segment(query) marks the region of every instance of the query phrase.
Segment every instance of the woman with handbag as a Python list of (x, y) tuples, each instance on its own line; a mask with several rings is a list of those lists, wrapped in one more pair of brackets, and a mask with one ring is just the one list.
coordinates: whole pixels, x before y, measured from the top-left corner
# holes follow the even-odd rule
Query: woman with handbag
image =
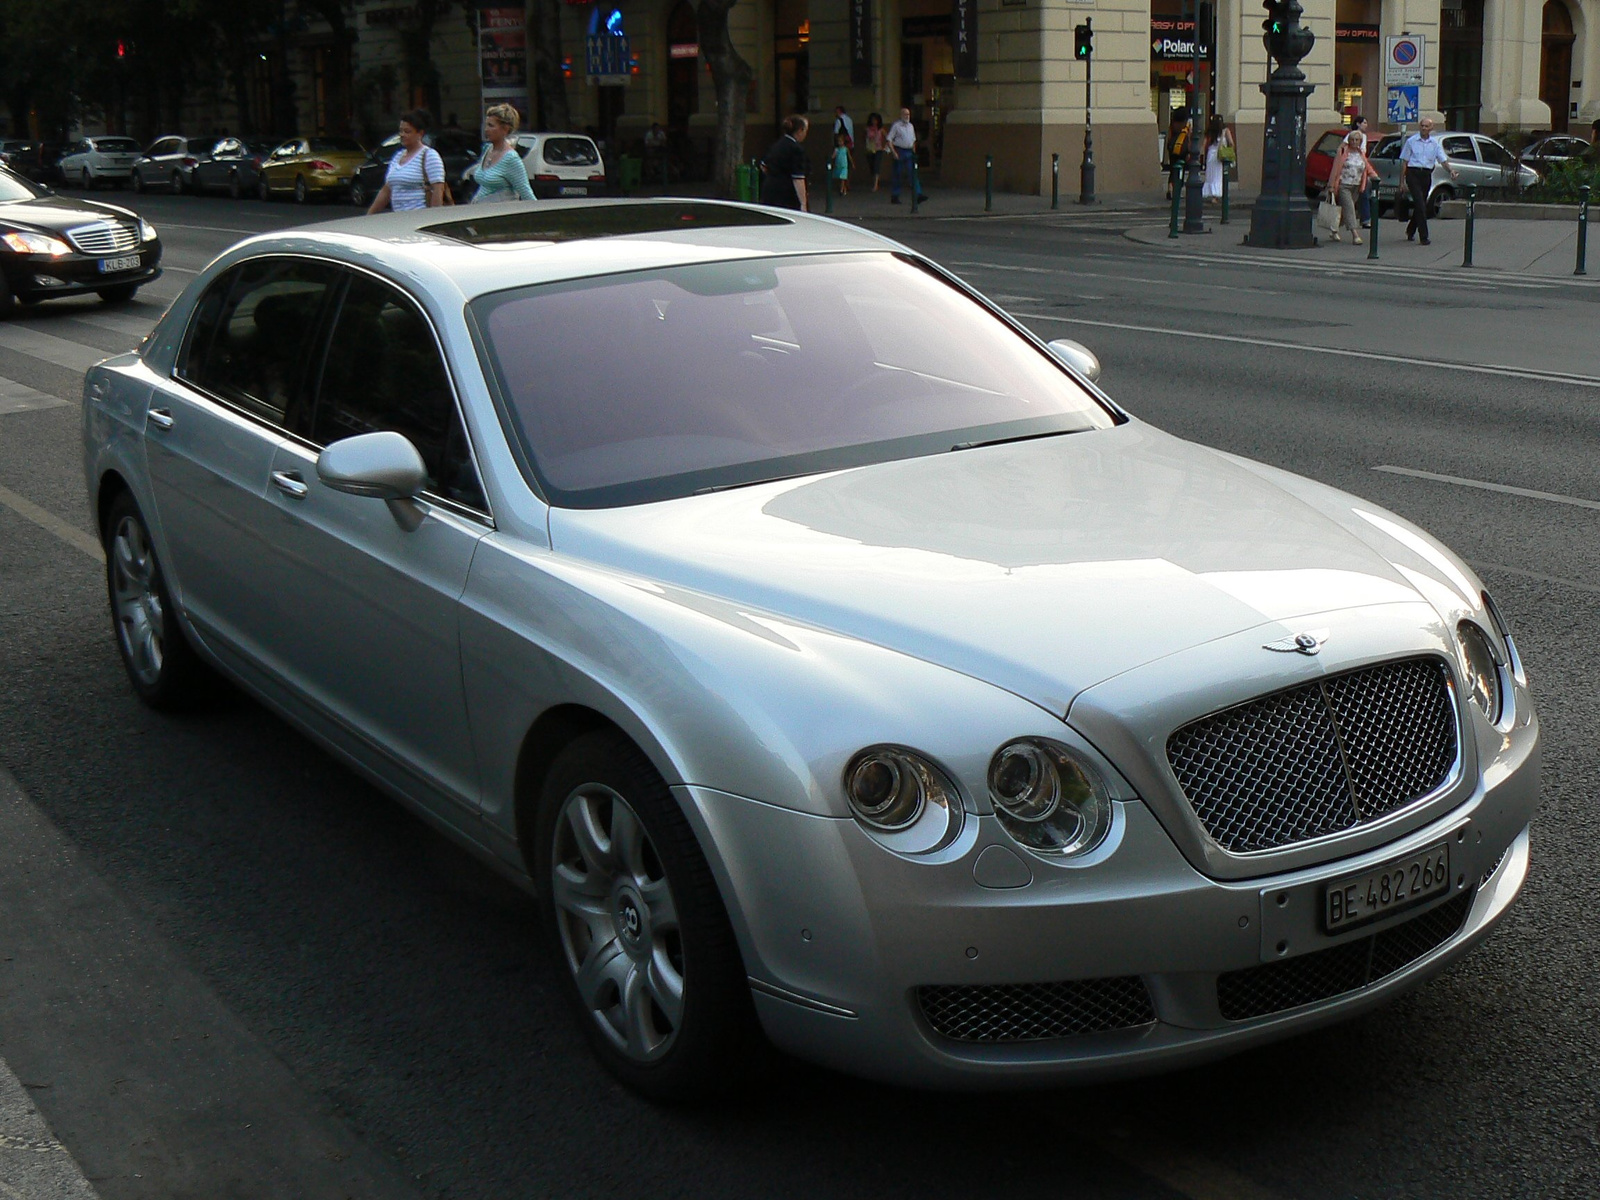
[(1340, 241), (1340, 223), (1350, 229), (1354, 244), (1362, 244), (1356, 207), (1358, 199), (1370, 178), (1375, 181), (1378, 177), (1365, 152), (1365, 136), (1358, 130), (1351, 130), (1336, 152), (1328, 178), (1328, 194), (1337, 199), (1338, 217), (1329, 221), (1332, 241)]
[(1202, 194), (1204, 200), (1220, 202), (1223, 189), (1223, 175), (1237, 159), (1231, 132), (1224, 124), (1220, 115), (1213, 115), (1207, 125), (1205, 147), (1205, 171)]

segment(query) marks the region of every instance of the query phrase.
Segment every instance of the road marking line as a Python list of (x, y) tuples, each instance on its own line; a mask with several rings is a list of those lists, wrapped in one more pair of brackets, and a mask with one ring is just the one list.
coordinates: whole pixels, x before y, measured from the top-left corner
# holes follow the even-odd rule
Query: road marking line
[(1135, 1145), (1132, 1141), (1113, 1137), (1091, 1143), (1104, 1149), (1112, 1156), (1140, 1173), (1165, 1185), (1189, 1200), (1283, 1200), (1279, 1195), (1224, 1165), (1166, 1148), (1147, 1145)]
[(1600, 388), (1600, 377), (1550, 372), (1492, 364), (1460, 363), (1270, 339), (1105, 321), (1049, 314), (1012, 311), (1011, 315), (1020, 319), (1053, 321), (1078, 325), (1300, 351), (1461, 372), (1518, 378), (1590, 388)]
[(0, 415), (58, 407), (69, 406), (69, 402), (4, 377), (0, 377)]
[(0, 486), (0, 504), (98, 562), (104, 563), (104, 550), (95, 538), (5, 487)]
[(1487, 571), (1505, 573), (1588, 593), (1600, 594), (1600, 585), (1588, 584), (1565, 578), (1545, 574), (1491, 562), (1470, 561), (1469, 565), (1479, 572)]
[(1459, 477), (1392, 465), (1376, 465), (1372, 470), (1481, 490), (1518, 496), (1589, 509), (1600, 510), (1600, 501), (1591, 500), (1567, 495)]
[(75, 312), (70, 315), (73, 320), (121, 334), (137, 336), (142, 339), (154, 326), (161, 316), (147, 317), (110, 313), (83, 313)]
[(950, 262), (950, 266), (1025, 273), (1068, 276), (1075, 279), (1090, 278), (1150, 285), (1166, 288), (1177, 286), (1203, 288), (1209, 291), (1227, 291), (1242, 292), (1255, 295), (1285, 295), (1290, 294), (1257, 287), (1245, 287), (1221, 284), (1208, 280), (1181, 280), (1169, 278), (1157, 278), (1056, 268), (1045, 268), (972, 262)]
[(21, 325), (9, 325), (0, 329), (0, 346), (75, 371), (85, 371), (96, 363), (110, 356), (107, 352)]

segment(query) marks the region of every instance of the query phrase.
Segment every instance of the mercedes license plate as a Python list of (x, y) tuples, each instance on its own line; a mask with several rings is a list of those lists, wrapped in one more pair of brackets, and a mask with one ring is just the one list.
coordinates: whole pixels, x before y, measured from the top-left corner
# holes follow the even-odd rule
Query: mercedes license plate
[(565, 196), (585, 196), (589, 193), (587, 187), (572, 187), (564, 186), (559, 188), (559, 194)]
[(120, 258), (101, 258), (100, 263), (100, 273), (107, 276), (113, 271), (137, 271), (139, 267), (139, 256), (135, 254), (125, 254)]
[(1324, 925), (1327, 932), (1333, 933), (1370, 922), (1449, 891), (1451, 884), (1448, 843), (1441, 843), (1418, 853), (1395, 860), (1365, 872), (1334, 881), (1327, 885), (1324, 894)]

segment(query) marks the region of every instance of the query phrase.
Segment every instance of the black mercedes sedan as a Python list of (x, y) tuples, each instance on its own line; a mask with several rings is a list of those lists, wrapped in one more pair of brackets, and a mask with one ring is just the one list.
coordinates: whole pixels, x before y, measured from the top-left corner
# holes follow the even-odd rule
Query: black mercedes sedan
[(118, 303), (130, 300), (140, 287), (160, 276), (161, 244), (154, 228), (138, 215), (120, 207), (87, 199), (63, 197), (6, 169), (0, 167), (0, 316), (9, 314), (20, 305), (54, 297), (95, 293), (104, 301)]

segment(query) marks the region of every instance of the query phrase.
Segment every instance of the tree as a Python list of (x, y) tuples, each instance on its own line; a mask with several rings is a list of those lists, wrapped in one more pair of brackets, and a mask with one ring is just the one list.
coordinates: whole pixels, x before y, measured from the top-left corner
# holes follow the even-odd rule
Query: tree
[(732, 196), (735, 192), (735, 169), (743, 160), (748, 89), (753, 75), (752, 68), (735, 47), (729, 28), (729, 12), (738, 0), (697, 0), (696, 9), (701, 52), (711, 69), (717, 105), (717, 129), (713, 147), (712, 184), (721, 195)]
[(562, 0), (529, 0), (526, 12), (526, 25), (529, 37), (529, 58), (533, 88), (533, 117), (536, 127), (543, 130), (567, 131), (572, 128), (565, 81), (562, 70), (561, 15)]
[(433, 37), (437, 21), (451, 0), (418, 0), (410, 6), (408, 18), (399, 28), (408, 88), (408, 104), (413, 103), (419, 92), (424, 98), (424, 105), (436, 113), (440, 103), (439, 74), (431, 56)]

